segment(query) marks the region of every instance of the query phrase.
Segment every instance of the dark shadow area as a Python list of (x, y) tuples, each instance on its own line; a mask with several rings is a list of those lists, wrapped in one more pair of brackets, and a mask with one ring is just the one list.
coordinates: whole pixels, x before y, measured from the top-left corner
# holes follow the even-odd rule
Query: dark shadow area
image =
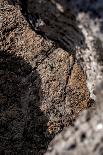
[(40, 96), (42, 96), (41, 84), (41, 80), (39, 75), (37, 71), (32, 69), (31, 65), (21, 58), (9, 53), (5, 51), (0, 51), (0, 154), (27, 154), (31, 153), (36, 155), (43, 154), (47, 148), (47, 146), (50, 141), (52, 137), (48, 134), (47, 129), (47, 125), (48, 119), (39, 108), (41, 103), (40, 102)]
[(30, 24), (33, 30), (34, 30), (39, 34), (46, 38), (48, 38), (56, 42), (61, 47), (70, 52), (71, 51), (75, 51), (76, 47), (79, 47), (77, 46), (84, 48), (85, 39), (81, 31), (78, 27), (78, 25), (75, 17), (72, 10), (69, 5), (68, 0), (43, 0), (45, 1), (37, 0), (12, 0), (13, 5), (17, 5), (17, 4), (21, 5), (21, 10), (26, 19)]
[(21, 10), (26, 19), (30, 24), (33, 30), (35, 30), (35, 31), (43, 36), (55, 41), (55, 42), (59, 44), (59, 46), (70, 52), (71, 51), (75, 51), (75, 49), (77, 46), (85, 48), (85, 38), (83, 34), (79, 28), (75, 17), (78, 16), (79, 13), (87, 13), (90, 17), (92, 19), (97, 22), (97, 23), (94, 24), (98, 24), (98, 20), (100, 21), (100, 26), (101, 34), (103, 31), (103, 0), (56, 0), (11, 0), (13, 4), (14, 5), (18, 4), (21, 5)]

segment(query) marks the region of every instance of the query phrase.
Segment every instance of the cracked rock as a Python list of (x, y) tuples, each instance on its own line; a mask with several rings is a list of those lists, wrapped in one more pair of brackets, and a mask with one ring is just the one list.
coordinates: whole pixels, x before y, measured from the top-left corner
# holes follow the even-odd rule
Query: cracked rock
[[(79, 63), (77, 63), (74, 53), (67, 51), (63, 49), (55, 42), (39, 34), (32, 29), (26, 17), (23, 13), (18, 5), (13, 5), (10, 0), (6, 1), (2, 0), (0, 3), (0, 11), (1, 19), (0, 30), (0, 72), (0, 103), (1, 107), (0, 112), (0, 151), (6, 153), (16, 153), (21, 154), (29, 152), (39, 155), (43, 154), (46, 150), (48, 145), (54, 136), (56, 134), (60, 132), (65, 127), (71, 125), (78, 115), (82, 111), (92, 104), (91, 103), (88, 89), (86, 85), (86, 76), (81, 67)], [(75, 37), (79, 38), (77, 31)]]

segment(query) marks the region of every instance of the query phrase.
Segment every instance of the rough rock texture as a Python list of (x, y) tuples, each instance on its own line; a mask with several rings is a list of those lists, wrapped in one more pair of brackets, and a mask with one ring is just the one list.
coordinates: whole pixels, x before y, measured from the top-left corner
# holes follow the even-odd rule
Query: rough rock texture
[(100, 82), (96, 88), (96, 99), (97, 97), (96, 105), (96, 109), (92, 108), (83, 112), (82, 113), (78, 119), (76, 121), (73, 126), (66, 129), (55, 137), (53, 141), (51, 142), (45, 155), (79, 155), (102, 155), (103, 153), (103, 80), (101, 83)]
[(65, 130), (52, 141), (50, 145), (46, 154), (47, 155), (79, 155), (77, 154), (82, 155), (102, 155), (103, 153), (103, 118), (99, 117), (99, 115), (98, 115), (91, 117), (90, 111), (90, 113), (86, 111), (86, 112), (83, 113), (75, 123), (74, 126), (75, 127), (69, 128)]
[[(60, 45), (70, 52), (70, 50), (75, 50), (77, 46), (83, 46), (84, 40), (84, 38), (81, 32), (77, 26), (77, 21), (76, 23), (75, 17), (69, 5), (68, 0), (30, 0), (26, 0), (26, 6), (27, 10), (31, 13), (32, 17), (35, 17), (39, 24), (35, 23), (33, 19), (32, 22), (32, 26), (34, 26), (34, 30), (36, 25), (36, 30), (40, 31), (43, 34), (53, 40), (57, 41), (59, 44)], [(22, 4), (23, 2), (23, 0), (22, 0)]]
[(70, 4), (69, 4), (73, 10), (75, 14), (79, 24), (79, 26), (81, 29), (85, 38), (86, 48), (81, 50), (82, 49), (77, 50), (77, 56), (76, 56), (78, 60), (81, 64), (86, 72), (87, 76), (87, 83), (90, 93), (91, 97), (94, 99), (96, 99), (95, 94), (93, 93), (96, 87), (103, 78), (103, 1), (101, 0), (69, 0)]
[(48, 148), (47, 152), (45, 155), (84, 155), (102, 155), (103, 153), (103, 82), (99, 84), (96, 90), (97, 92), (97, 96), (96, 111), (93, 111), (93, 109), (88, 110), (83, 112), (74, 124), (74, 126), (66, 129), (54, 138), (54, 139), (50, 144)]
[[(80, 111), (87, 108), (91, 104), (90, 100), (89, 93), (88, 89), (86, 85), (86, 76), (81, 67), (76, 61), (74, 53), (68, 52), (60, 48), (58, 44), (38, 34), (33, 30), (29, 24), (25, 14), (21, 8), (17, 5), (13, 6), (12, 1), (1, 0), (0, 3), (0, 70), (0, 135), (0, 154), (4, 153), (14, 153), (23, 154), (31, 152), (36, 155), (43, 154), (46, 149), (48, 144), (56, 133), (60, 132), (64, 127), (71, 125), (75, 118), (79, 115)], [(78, 40), (78, 36), (81, 33), (73, 31), (76, 40)], [(74, 43), (74, 47), (76, 46)]]
[(83, 112), (76, 122), (75, 121), (74, 126), (66, 129), (54, 138), (54, 139), (50, 144), (47, 151), (46, 155), (88, 155), (102, 155), (103, 153), (103, 1), (101, 0), (70, 0), (70, 6), (72, 3), (72, 7), (75, 12), (75, 14), (79, 23), (79, 25), (85, 37), (86, 45), (87, 46), (84, 50), (78, 49), (77, 52), (76, 56), (79, 62), (80, 62), (87, 74), (87, 81), (88, 87), (91, 93), (91, 97), (95, 99), (96, 99), (96, 106), (94, 109), (90, 109), (90, 111), (87, 111)]
[[(18, 1), (22, 5), (24, 9), (22, 10), (27, 10), (29, 13), (26, 17), (31, 25), (33, 29), (34, 29), (39, 32), (43, 35), (59, 43), (59, 47), (60, 46), (64, 48), (68, 51), (70, 52), (72, 50), (76, 56), (76, 57), (78, 61), (82, 66), (87, 75), (87, 85), (89, 89), (91, 97), (95, 100), (96, 98), (95, 94), (93, 93), (95, 89), (97, 83), (102, 80), (103, 60), (103, 28), (102, 30), (103, 24), (103, 1), (101, 0), (68, 0), (24, 0), (12, 0), (14, 1)], [(75, 19), (75, 15), (78, 22), (78, 26), (79, 26), (82, 32), (82, 34), (80, 31), (77, 27), (77, 23)]]
[(18, 5), (20, 5), (22, 8), (22, 12), (30, 24), (32, 28), (33, 29), (44, 36), (59, 43), (59, 47), (60, 46), (70, 52), (71, 50), (75, 52), (75, 49), (79, 46), (83, 47), (84, 41), (84, 37), (77, 25), (77, 22), (73, 12), (70, 6), (69, 5), (68, 0), (27, 0), (12, 0), (13, 4)]

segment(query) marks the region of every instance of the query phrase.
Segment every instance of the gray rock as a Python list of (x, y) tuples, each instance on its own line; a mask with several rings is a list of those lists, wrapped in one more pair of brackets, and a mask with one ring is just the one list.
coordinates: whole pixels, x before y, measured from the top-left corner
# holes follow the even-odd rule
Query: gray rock
[(53, 140), (48, 148), (46, 155), (57, 155), (55, 154), (62, 155), (88, 155), (102, 155), (103, 143), (103, 119), (99, 116), (98, 118), (98, 115), (93, 116), (93, 118), (91, 118), (90, 113), (86, 111), (85, 111), (76, 122), (75, 121), (74, 127), (69, 128), (64, 131)]
[(74, 124), (74, 126), (66, 129), (54, 138), (54, 139), (50, 144), (47, 151), (48, 152), (44, 155), (79, 155), (101, 155), (103, 154), (103, 83), (101, 83), (97, 88), (97, 96), (96, 109), (91, 109), (83, 112)]

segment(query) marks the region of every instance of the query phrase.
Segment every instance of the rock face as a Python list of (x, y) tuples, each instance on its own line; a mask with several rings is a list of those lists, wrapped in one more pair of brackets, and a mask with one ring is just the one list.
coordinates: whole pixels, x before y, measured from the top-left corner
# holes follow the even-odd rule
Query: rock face
[[(59, 46), (63, 47), (70, 52), (70, 50), (74, 50), (77, 46), (79, 46), (83, 45), (84, 39), (84, 38), (81, 32), (77, 26), (77, 21), (76, 23), (75, 17), (72, 12), (68, 2), (67, 0), (41, 0), (26, 0), (26, 6), (27, 10), (31, 13), (32, 17), (34, 17), (35, 17), (35, 20), (32, 20), (32, 25), (34, 28), (35, 29), (51, 39), (54, 40), (59, 43)], [(22, 1), (22, 3), (24, 3), (23, 0)]]
[[(71, 125), (72, 123), (82, 110), (88, 108), (90, 105), (90, 100), (89, 93), (88, 89), (86, 85), (86, 76), (81, 67), (80, 64), (77, 63), (74, 52), (68, 52), (63, 49), (59, 47), (58, 43), (50, 40), (38, 34), (32, 29), (22, 11), (24, 11), (17, 5), (13, 5), (15, 1), (7, 1), (2, 0), (0, 3), (0, 21), (1, 19), (0, 28), (0, 107), (0, 149), (1, 153), (16, 153), (21, 154), (29, 152), (39, 155), (44, 153), (46, 149), (48, 144), (54, 136), (56, 134), (61, 131), (65, 127)], [(79, 32), (73, 30), (74, 34), (78, 41)]]
[(13, 4), (19, 4), (22, 8), (22, 12), (30, 24), (33, 29), (44, 36), (45, 37), (47, 37), (52, 40), (60, 44), (58, 45), (70, 52), (70, 50), (75, 51), (76, 48), (82, 46), (83, 48), (84, 41), (85, 39), (79, 28), (78, 28), (76, 19), (70, 6), (69, 5), (68, 0), (50, 0), (52, 1), (46, 0), (12, 0)]
[(102, 155), (103, 153), (103, 1), (101, 0), (70, 0), (70, 6), (72, 3), (72, 7), (75, 13), (77, 19), (84, 35), (87, 46), (84, 50), (81, 50), (81, 49), (77, 51), (77, 56), (76, 56), (78, 60), (82, 65), (87, 74), (87, 82), (90, 93), (92, 98), (95, 98), (93, 91), (96, 89), (95, 93), (96, 97), (96, 106), (95, 108), (88, 111), (83, 112), (79, 118), (77, 120), (72, 127), (66, 129), (54, 138), (54, 139), (50, 144), (47, 151), (46, 155), (98, 155)]
[(55, 137), (53, 141), (51, 142), (45, 155), (79, 155), (102, 155), (103, 153), (103, 79), (102, 82), (99, 83), (96, 88), (96, 99), (97, 97), (96, 103), (96, 107), (88, 110), (84, 111), (76, 121), (73, 126), (66, 129)]
[(81, 50), (81, 49), (77, 51), (76, 57), (83, 67), (86, 72), (87, 76), (87, 85), (89, 89), (90, 93), (90, 96), (95, 99), (96, 99), (95, 94), (93, 93), (97, 84), (103, 79), (103, 1), (101, 0), (70, 0), (69, 3), (71, 4), (69, 4), (73, 9), (74, 12), (76, 16), (77, 21), (79, 22), (79, 26), (81, 29), (85, 38), (86, 48)]
[[(103, 59), (103, 29), (102, 31), (103, 23), (103, 1), (101, 0), (68, 0), (43, 0), (25, 0), (27, 1), (21, 0), (14, 0), (19, 2), (23, 7), (23, 10), (28, 10), (29, 14), (25, 16), (31, 24), (33, 29), (34, 29), (43, 35), (50, 38), (51, 39), (56, 41), (59, 45), (60, 46), (64, 48), (69, 52), (72, 50), (75, 54), (78, 61), (82, 66), (87, 75), (87, 85), (89, 89), (91, 98), (96, 99), (94, 92), (96, 85), (102, 78), (103, 62), (102, 57)], [(78, 22), (78, 26), (80, 27), (81, 31), (78, 29), (77, 24), (77, 23), (75, 19), (75, 16)], [(79, 50), (73, 50), (77, 48)], [(77, 47), (82, 47), (84, 48), (79, 48)]]
[[(101, 155), (103, 154), (103, 81), (102, 84), (98, 85), (97, 94), (97, 99), (96, 108), (94, 112), (93, 109), (92, 109), (83, 112), (74, 124), (74, 126), (66, 129), (54, 138), (54, 139), (50, 144), (48, 148), (47, 153), (44, 155), (79, 155)], [(99, 89), (99, 93), (98, 91)]]

